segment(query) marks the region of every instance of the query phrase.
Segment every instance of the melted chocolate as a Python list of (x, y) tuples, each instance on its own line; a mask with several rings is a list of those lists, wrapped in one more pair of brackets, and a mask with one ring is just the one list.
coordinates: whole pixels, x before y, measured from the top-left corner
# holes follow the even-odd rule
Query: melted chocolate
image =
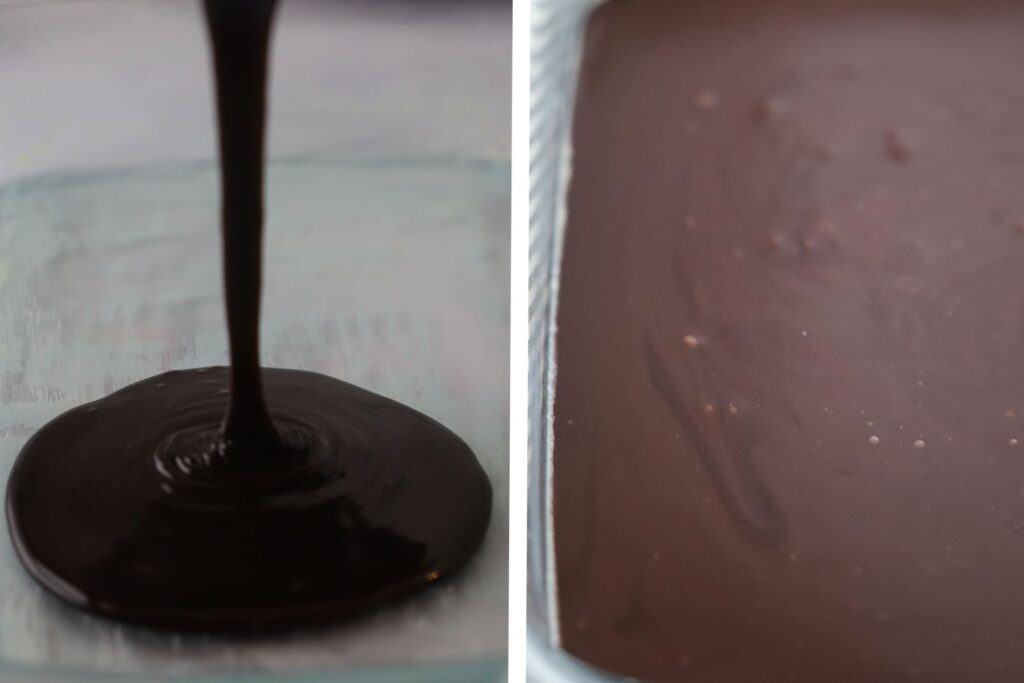
[(832, 0), (694, 0), (614, 0), (596, 11), (588, 28), (574, 127), (574, 167), (560, 285), (554, 437), (554, 530), (562, 643), (568, 651), (603, 668), (655, 681), (1012, 681), (1024, 679), (1024, 587), (1024, 130), (1019, 106), (1024, 100), (1024, 5), (1002, 1)]
[(445, 427), (404, 405), (321, 374), (259, 367), (258, 332), (260, 297), (264, 120), (267, 52), (275, 0), (205, 0), (217, 81), (222, 169), (224, 267), (231, 366), (169, 372), (135, 384), (57, 417), (31, 438), (18, 457), (8, 485), (7, 514), (17, 553), (32, 576), (53, 593), (77, 606), (109, 616), (156, 625), (196, 628), (247, 626), (274, 621), (327, 617), (349, 612), (437, 580), (462, 566), (479, 546), (489, 521), (492, 489), (471, 450)]

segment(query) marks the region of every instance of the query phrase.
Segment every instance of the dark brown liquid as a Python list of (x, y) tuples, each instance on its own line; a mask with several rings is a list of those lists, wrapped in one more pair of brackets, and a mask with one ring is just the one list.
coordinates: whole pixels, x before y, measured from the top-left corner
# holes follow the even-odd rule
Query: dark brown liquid
[(1024, 287), (1024, 7), (1020, 3), (893, 0), (755, 2), (751, 0), (614, 0), (596, 11), (588, 30), (574, 128), (574, 164), (560, 292), (554, 438), (554, 523), (561, 635), (566, 650), (603, 668), (651, 680), (736, 682), (821, 681), (1024, 681)]
[(232, 366), (164, 373), (62, 414), (34, 435), (18, 457), (8, 485), (7, 514), (17, 553), (30, 573), (50, 591), (81, 608), (131, 621), (190, 628), (249, 626), (272, 621), (321, 618), (347, 613), (435, 581), (462, 566), (480, 544), (490, 518), (491, 488), (473, 453), (456, 435), (413, 409), (333, 378), (309, 372), (260, 368), (258, 346), (261, 261), (263, 150), (267, 54), (275, 0), (204, 0), (216, 72), (222, 167), (224, 272)]

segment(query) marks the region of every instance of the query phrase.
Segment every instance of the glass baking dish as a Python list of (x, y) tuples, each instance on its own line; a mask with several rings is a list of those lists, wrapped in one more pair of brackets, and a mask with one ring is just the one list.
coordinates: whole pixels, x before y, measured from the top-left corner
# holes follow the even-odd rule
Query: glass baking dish
[(565, 219), (565, 203), (570, 173), (571, 147), (570, 132), (584, 28), (589, 15), (604, 0), (532, 0), (531, 25), (531, 92), (530, 243), (529, 310), (528, 559), (527, 666), (528, 678), (535, 683), (562, 683), (617, 680), (561, 650), (560, 643), (550, 516), (550, 482), (552, 391), (555, 373), (553, 346), (561, 248)]
[[(6, 531), (0, 539), (0, 681), (129, 681), (342, 680), (358, 682), (495, 681), (504, 679), (507, 640), (509, 161), (510, 7), (505, 2), (330, 2), (283, 0), (274, 45), (267, 185), (267, 244), (262, 336), (264, 365), (323, 371), (404, 402), (447, 424), (473, 447), (495, 487), (493, 518), (481, 551), (463, 572), (429, 591), (327, 627), (249, 638), (189, 635), (126, 626), (69, 609), (38, 588), (16, 562)], [(219, 264), (218, 189), (208, 57), (198, 3), (175, 0), (0, 0), (0, 312), (0, 484), (27, 438), (54, 415), (154, 373), (227, 361)]]

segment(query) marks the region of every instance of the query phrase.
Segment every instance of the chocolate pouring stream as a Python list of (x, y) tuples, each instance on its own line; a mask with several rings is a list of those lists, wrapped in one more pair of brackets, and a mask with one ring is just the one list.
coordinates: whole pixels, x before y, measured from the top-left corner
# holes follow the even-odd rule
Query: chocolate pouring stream
[(470, 448), (442, 425), (404, 405), (322, 374), (259, 367), (258, 337), (260, 294), (265, 83), (274, 0), (205, 0), (205, 12), (213, 48), (221, 142), (224, 270), (231, 366), (170, 372), (142, 381), (59, 416), (32, 437), (18, 456), (8, 484), (7, 516), (17, 553), (30, 574), (54, 594), (84, 609), (135, 622), (186, 628), (246, 627), (272, 621), (317, 619), (348, 613), (440, 579), (462, 566), (479, 546), (490, 518), (491, 488)]

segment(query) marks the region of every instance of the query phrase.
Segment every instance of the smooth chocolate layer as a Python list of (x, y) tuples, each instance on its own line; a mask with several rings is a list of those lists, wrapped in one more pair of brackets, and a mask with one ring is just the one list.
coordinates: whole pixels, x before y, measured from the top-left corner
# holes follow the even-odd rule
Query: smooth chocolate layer
[(588, 28), (575, 118), (573, 175), (559, 301), (554, 446), (554, 519), (561, 634), (567, 651), (603, 668), (659, 681), (1019, 681), (1024, 676), (1024, 299), (1024, 6), (1012, 2), (887, 1), (614, 0), (597, 11)]

